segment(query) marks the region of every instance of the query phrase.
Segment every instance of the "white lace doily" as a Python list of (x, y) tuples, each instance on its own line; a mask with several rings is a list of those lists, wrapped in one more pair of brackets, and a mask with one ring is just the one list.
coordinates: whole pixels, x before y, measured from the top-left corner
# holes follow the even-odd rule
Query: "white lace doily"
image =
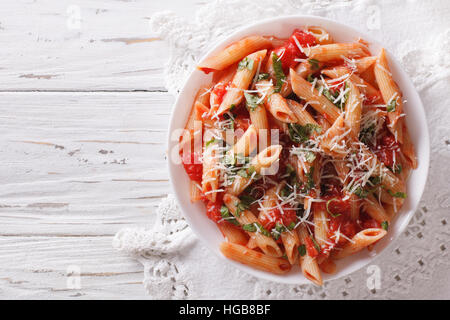
[(411, 292), (418, 284), (429, 280), (426, 290), (433, 291), (433, 284), (439, 284), (441, 274), (436, 273), (448, 269), (450, 244), (450, 192), (449, 188), (450, 138), (450, 101), (448, 93), (450, 81), (450, 26), (443, 7), (448, 7), (447, 1), (388, 1), (346, 0), (339, 1), (321, 0), (249, 0), (243, 1), (231, 0), (227, 1), (215, 1), (200, 8), (195, 19), (188, 20), (169, 12), (161, 12), (154, 15), (150, 23), (157, 34), (168, 42), (171, 52), (166, 66), (165, 79), (169, 92), (176, 94), (195, 65), (196, 60), (207, 51), (210, 45), (245, 24), (274, 16), (298, 14), (311, 14), (331, 18), (355, 27), (382, 41), (398, 58), (418, 89), (426, 109), (431, 139), (431, 166), (427, 186), (418, 211), (406, 230), (395, 243), (376, 258), (371, 265), (375, 265), (381, 269), (381, 288), (372, 290), (366, 285), (368, 276), (366, 267), (342, 279), (326, 281), (322, 289), (312, 285), (291, 286), (260, 280), (240, 272), (217, 258), (196, 238), (178, 210), (175, 198), (171, 195), (162, 201), (158, 209), (156, 223), (149, 229), (138, 228), (121, 230), (113, 240), (114, 247), (133, 256), (143, 264), (145, 272), (144, 284), (151, 298), (162, 299), (236, 298), (249, 299), (334, 299), (419, 297), (423, 294)]

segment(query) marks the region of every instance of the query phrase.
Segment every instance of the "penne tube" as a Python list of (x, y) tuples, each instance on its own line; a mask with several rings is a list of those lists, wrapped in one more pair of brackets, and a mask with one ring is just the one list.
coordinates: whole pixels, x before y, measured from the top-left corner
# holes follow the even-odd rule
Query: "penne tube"
[(354, 60), (346, 65), (355, 72), (359, 74), (363, 73), (367, 70), (372, 66), (373, 66), (377, 59), (377, 57), (375, 56), (367, 56), (369, 57), (365, 57), (358, 59)]
[(344, 57), (351, 59), (352, 58), (357, 58), (364, 57), (369, 55), (367, 48), (363, 44), (356, 42), (352, 43), (338, 43), (322, 45), (317, 46), (309, 48), (309, 50), (305, 50), (306, 55), (310, 58), (313, 58), (323, 62), (333, 61), (340, 60)]
[(291, 270), (291, 266), (287, 260), (280, 258), (272, 257), (257, 251), (238, 244), (224, 242), (220, 245), (220, 249), (223, 255), (228, 258), (243, 264), (248, 265), (257, 269), (276, 274), (285, 274)]
[[(294, 100), (288, 99), (286, 99), (287, 104), (290, 109), (295, 115), (297, 119), (297, 123), (303, 126), (307, 124), (312, 124), (316, 126), (320, 127), (319, 125), (308, 111), (304, 109), (304, 106), (298, 102)], [(316, 131), (314, 131), (315, 135)]]
[(249, 237), (247, 235), (243, 230), (235, 226), (230, 223), (224, 221), (224, 222), (216, 224), (222, 233), (225, 239), (230, 242), (242, 245), (246, 245), (248, 242)]
[[(235, 196), (229, 194), (225, 194), (223, 199), (224, 203), (239, 223), (243, 226), (258, 223), (258, 219), (256, 217), (251, 211), (247, 210), (241, 210), (237, 211), (237, 209), (241, 200)], [(257, 232), (247, 232), (250, 237), (255, 239), (257, 243), (259, 248), (266, 254), (275, 257), (281, 257), (283, 254), (281, 250), (275, 241), (271, 237), (263, 235), (257, 228)]]
[[(301, 269), (304, 276), (311, 281), (321, 287), (323, 283), (321, 273), (316, 259), (311, 257), (307, 253), (299, 257)], [(297, 229), (299, 238), (302, 245), (307, 245), (305, 240), (309, 235), (304, 225), (299, 225), (301, 226)]]
[(360, 96), (360, 90), (350, 81), (346, 82), (350, 89), (348, 98), (346, 102), (345, 109), (345, 115), (344, 120), (346, 127), (350, 129), (350, 134), (354, 137), (352, 138), (358, 139), (360, 130), (361, 117), (362, 111), (362, 102)]
[(281, 94), (274, 92), (273, 85), (268, 81), (262, 80), (264, 81), (260, 81), (255, 85), (258, 89), (258, 94), (264, 101), (267, 110), (271, 113), (273, 117), (282, 122), (289, 123), (293, 123), (297, 122), (295, 115), (288, 106), (286, 101)]
[(326, 259), (322, 262), (319, 264), (320, 270), (321, 270), (325, 273), (330, 274), (335, 274), (337, 269), (337, 268), (336, 264), (332, 261), (333, 260), (329, 258), (327, 259)]
[(360, 251), (384, 237), (388, 233), (384, 229), (374, 228), (370, 228), (361, 231), (353, 237), (351, 242), (347, 243), (341, 250), (337, 250), (333, 251), (332, 255), (333, 259), (341, 259), (348, 256)]
[(229, 46), (213, 56), (206, 59), (199, 64), (197, 68), (207, 73), (211, 71), (220, 70), (224, 70), (229, 66), (243, 59), (243, 58), (256, 51), (267, 48), (270, 48), (272, 45), (271, 41), (261, 36), (250, 36), (234, 43)]
[(252, 238), (250, 237), (246, 245), (248, 248), (253, 249), (257, 249), (258, 247), (257, 243), (255, 239), (256, 238)]
[(403, 143), (401, 146), (401, 150), (405, 157), (406, 157), (408, 164), (410, 168), (415, 169), (418, 167), (418, 163), (417, 158), (415, 153), (415, 149), (409, 134), (409, 132), (404, 119), (402, 119), (399, 121), (403, 131)]
[(310, 60), (306, 61), (303, 61), (298, 64), (295, 69), (295, 72), (301, 77), (305, 79), (309, 76), (319, 71), (325, 65), (323, 64), (325, 63), (316, 61), (312, 62)]
[(254, 125), (250, 125), (243, 135), (242, 136), (237, 142), (228, 152), (229, 155), (233, 154), (238, 155), (248, 156), (256, 149), (257, 145), (257, 133), (256, 129)]
[(344, 124), (344, 118), (342, 114), (339, 117), (328, 130), (324, 133), (323, 138), (320, 144), (323, 150), (326, 154), (335, 158), (342, 159), (347, 155), (348, 151), (345, 135), (351, 131), (349, 130), (346, 131)]
[(286, 254), (291, 265), (294, 265), (298, 260), (299, 253), (298, 252), (298, 248), (300, 244), (300, 241), (298, 235), (296, 231), (288, 231), (281, 234), (281, 238)]
[[(255, 174), (261, 174), (262, 170), (270, 168), (279, 158), (282, 149), (282, 145), (272, 145), (260, 152), (257, 156), (252, 159), (250, 163), (251, 167), (253, 167)], [(248, 177), (237, 176), (234, 180), (231, 186), (227, 186), (226, 192), (236, 196), (243, 192), (246, 187), (250, 185), (253, 180), (252, 176), (247, 178)]]
[(262, 50), (251, 54), (246, 57), (239, 63), (238, 68), (236, 72), (230, 85), (229, 85), (221, 103), (217, 111), (217, 115), (220, 115), (228, 111), (233, 106), (238, 106), (241, 102), (244, 96), (244, 90), (248, 89), (256, 73), (259, 64), (264, 58), (268, 50)]
[[(267, 60), (265, 67), (266, 72), (270, 75), (272, 82), (276, 83), (277, 79), (276, 73), (274, 68), (273, 66), (274, 52), (272, 51), (268, 59)], [(289, 75), (287, 75), (283, 82), (281, 86), (280, 92), (281, 96), (285, 97), (289, 96), (292, 92), (291, 84)]]
[(314, 205), (312, 206), (313, 210), (314, 235), (314, 236), (321, 248), (322, 248), (327, 245), (328, 239), (328, 213), (319, 206)]
[(330, 44), (333, 43), (333, 40), (330, 34), (324, 29), (320, 27), (316, 26), (309, 26), (311, 27), (307, 27), (307, 31), (315, 37), (317, 41), (320, 45)]
[(328, 80), (329, 85), (335, 85), (348, 79), (352, 82), (370, 103), (376, 103), (381, 101), (381, 97), (379, 91), (374, 87), (355, 74), (345, 67), (337, 67), (329, 69), (325, 69), (320, 72), (331, 78), (337, 80)]
[(319, 92), (307, 81), (301, 77), (292, 69), (290, 70), (292, 88), (295, 94), (302, 99), (308, 101), (313, 108), (320, 113), (326, 115), (327, 120), (332, 124), (339, 116), (340, 112), (338, 108), (329, 100), (324, 96), (319, 94)]
[(201, 191), (202, 191), (202, 188), (196, 181), (190, 180), (190, 199), (192, 203), (197, 201), (201, 200), (203, 195)]
[(213, 142), (215, 138), (213, 130), (205, 132), (203, 142), (203, 163), (202, 186), (202, 190), (203, 194), (207, 197), (209, 201), (215, 202), (216, 200), (217, 191), (219, 187), (218, 153), (219, 153), (218, 147), (218, 143)]
[(377, 200), (374, 196), (373, 194), (369, 194), (362, 202), (362, 207), (366, 213), (370, 216), (375, 220), (381, 223), (385, 221), (389, 222), (390, 218), (383, 207)]
[(403, 111), (403, 106), (402, 95), (398, 87), (393, 78), (389, 68), (385, 50), (383, 48), (380, 53), (374, 68), (374, 72), (382, 97), (387, 109), (389, 122), (388, 128), (400, 143), (403, 143), (403, 130), (401, 126), (398, 122)]

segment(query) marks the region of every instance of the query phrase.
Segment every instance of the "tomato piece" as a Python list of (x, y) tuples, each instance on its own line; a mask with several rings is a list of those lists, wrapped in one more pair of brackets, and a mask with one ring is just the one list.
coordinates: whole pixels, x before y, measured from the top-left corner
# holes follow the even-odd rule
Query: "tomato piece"
[(343, 215), (349, 212), (351, 208), (350, 201), (350, 199), (343, 200), (342, 198), (335, 198), (337, 197), (327, 200), (328, 206), (327, 211), (331, 212), (332, 215)]
[(220, 201), (215, 202), (209, 201), (208, 202), (206, 206), (206, 213), (209, 219), (210, 219), (215, 222), (217, 222), (221, 220), (222, 218), (220, 211), (223, 203)]
[(306, 237), (305, 239), (305, 243), (308, 255), (313, 258), (317, 257), (319, 254), (319, 253), (314, 244), (314, 243), (310, 237)]
[(223, 84), (224, 83), (219, 83), (215, 85), (212, 91), (216, 96), (217, 97), (215, 103), (217, 103), (219, 105), (222, 103), (224, 95), (226, 94), (229, 83)]
[(288, 205), (282, 205), (283, 213), (277, 208), (267, 211), (260, 219), (261, 224), (266, 230), (270, 231), (275, 227), (277, 223), (282, 224), (287, 227), (293, 223), (297, 221), (296, 211), (291, 209), (293, 208)]
[(294, 38), (295, 37), (298, 42), (302, 47), (306, 47), (309, 46), (311, 47), (317, 45), (317, 41), (315, 37), (310, 33), (303, 31), (304, 30), (295, 29), (293, 33), (289, 39), (289, 42), (296, 46), (299, 51), (300, 53), (300, 51), (297, 46), (296, 42)]
[(287, 41), (285, 45), (274, 50), (274, 53), (278, 56), (281, 61), (283, 70), (285, 74), (287, 74), (289, 70), (289, 68), (294, 67), (298, 62), (294, 61), (299, 55), (299, 51), (297, 47), (291, 43)]
[(398, 159), (398, 155), (396, 153), (399, 147), (398, 143), (393, 135), (389, 133), (383, 136), (378, 143), (378, 144), (377, 148), (375, 152), (377, 156), (386, 166), (391, 167), (394, 165), (394, 154), (397, 159)]
[(187, 152), (189, 153), (184, 153), (182, 157), (182, 161), (184, 168), (190, 179), (199, 182), (203, 179), (202, 178), (203, 166), (200, 160), (200, 156), (196, 153), (195, 152), (191, 153)]

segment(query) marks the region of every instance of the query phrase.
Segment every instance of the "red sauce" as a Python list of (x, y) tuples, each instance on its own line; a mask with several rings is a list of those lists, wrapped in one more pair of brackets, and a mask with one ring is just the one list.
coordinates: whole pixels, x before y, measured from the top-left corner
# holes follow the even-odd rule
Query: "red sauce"
[(221, 207), (223, 203), (220, 199), (219, 201), (214, 202), (210, 201), (207, 202), (206, 207), (206, 213), (209, 219), (214, 220), (212, 221), (217, 222), (221, 220), (222, 218), (220, 211)]
[(294, 67), (298, 62), (294, 59), (302, 58), (306, 58), (306, 56), (299, 48), (294, 38), (294, 35), (301, 47), (313, 46), (317, 44), (316, 38), (311, 34), (299, 29), (295, 29), (293, 33), (286, 43), (282, 46), (274, 50), (274, 51), (280, 59), (282, 63), (283, 71), (288, 74), (289, 68)]
[(377, 142), (377, 146), (375, 150), (375, 153), (380, 160), (388, 167), (393, 167), (394, 163), (394, 153), (397, 160), (399, 158), (398, 152), (399, 146), (398, 142), (395, 141), (395, 137), (386, 130), (386, 134)]
[(315, 246), (314, 243), (310, 237), (306, 237), (305, 240), (306, 249), (309, 256), (313, 258), (317, 257), (319, 254), (319, 252)]
[(288, 205), (282, 205), (283, 211), (282, 213), (280, 209), (276, 208), (269, 211), (262, 216), (260, 221), (264, 228), (269, 231), (273, 229), (276, 225), (276, 223), (280, 223), (285, 226), (289, 226), (293, 222), (295, 223), (297, 220), (296, 212), (293, 208)]
[(200, 160), (200, 156), (196, 153), (195, 152), (191, 153), (187, 152), (182, 155), (182, 160), (184, 168), (190, 179), (201, 183), (202, 177), (203, 166)]
[(219, 83), (214, 86), (212, 93), (216, 95), (217, 96), (217, 100), (216, 103), (220, 105), (222, 103), (224, 95), (225, 95), (227, 91), (227, 87), (229, 86), (229, 83), (223, 84), (224, 83)]

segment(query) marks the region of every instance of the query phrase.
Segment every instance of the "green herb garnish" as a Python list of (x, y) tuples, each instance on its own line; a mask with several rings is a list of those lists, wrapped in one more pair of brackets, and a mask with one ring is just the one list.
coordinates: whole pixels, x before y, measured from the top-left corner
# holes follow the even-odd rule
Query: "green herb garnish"
[(247, 70), (252, 70), (254, 65), (254, 60), (247, 57), (245, 58), (239, 62), (238, 66), (238, 70), (249, 69)]
[(221, 215), (223, 219), (238, 226), (239, 224), (239, 223), (230, 213), (228, 208), (224, 205), (222, 205), (220, 211)]
[(387, 105), (386, 108), (387, 112), (392, 112), (396, 111), (396, 99), (392, 99)]
[(306, 246), (303, 244), (298, 247), (298, 251), (301, 257), (305, 256), (306, 254)]
[(317, 70), (319, 67), (319, 61), (315, 59), (308, 59), (308, 61), (311, 66), (313, 70)]
[(274, 93), (280, 92), (286, 77), (283, 71), (282, 64), (282, 63), (277, 54), (273, 53), (272, 58), (272, 62), (275, 75), (276, 81), (274, 88)]
[(256, 110), (256, 108), (258, 108), (262, 102), (260, 98), (258, 96), (251, 94), (247, 92), (244, 92), (244, 94), (246, 101), (247, 108), (252, 111)]
[(265, 80), (269, 78), (269, 74), (267, 73), (260, 73), (257, 77), (256, 81), (257, 80), (258, 81)]
[(303, 126), (298, 124), (293, 123), (289, 123), (288, 126), (288, 131), (290, 139), (294, 142), (298, 143), (302, 143), (307, 141), (310, 137), (312, 133), (312, 132), (316, 131), (318, 134), (322, 130), (320, 126), (313, 124), (309, 123)]
[(403, 198), (403, 199), (407, 198), (407, 197), (406, 193), (402, 192), (397, 192), (395, 193), (388, 189), (389, 190), (387, 190), (389, 194), (393, 197), (399, 198)]
[(382, 229), (386, 230), (387, 231), (388, 231), (389, 225), (388, 221), (383, 221), (381, 224)]

